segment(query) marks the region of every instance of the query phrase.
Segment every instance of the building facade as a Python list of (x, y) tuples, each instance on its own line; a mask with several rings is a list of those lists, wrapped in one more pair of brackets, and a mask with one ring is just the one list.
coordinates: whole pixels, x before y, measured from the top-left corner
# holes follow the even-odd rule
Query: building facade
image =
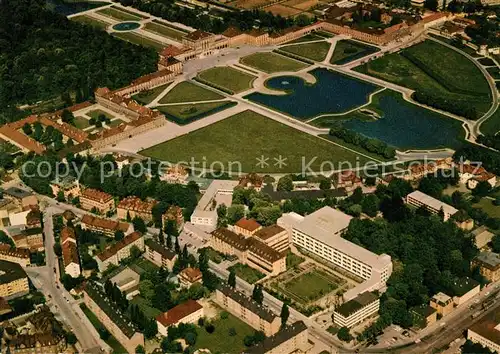
[(479, 267), (481, 275), (483, 275), (488, 281), (493, 282), (500, 280), (500, 255), (497, 253), (487, 251), (483, 251), (472, 261), (472, 267)]
[(298, 321), (290, 325), (285, 327), (275, 334), (267, 338), (262, 342), (255, 345), (246, 350), (245, 353), (250, 354), (279, 354), (302, 353), (306, 353), (311, 346), (308, 341), (308, 331), (307, 327), (303, 321)]
[(438, 315), (443, 316), (445, 316), (453, 311), (454, 306), (453, 299), (449, 296), (441, 292), (439, 292), (432, 297), (430, 301), (430, 306), (436, 310)]
[(0, 296), (8, 300), (23, 296), (29, 293), (29, 283), (27, 274), (19, 264), (2, 260), (0, 260)]
[(152, 212), (153, 208), (158, 202), (154, 200), (143, 201), (139, 198), (134, 196), (130, 196), (118, 202), (117, 209), (118, 219), (126, 219), (130, 218), (131, 220), (137, 217), (142, 218), (145, 222), (149, 222), (153, 220)]
[(116, 231), (121, 231), (125, 233), (123, 234), (128, 234), (132, 232), (133, 227), (129, 224), (125, 222), (118, 221), (107, 219), (97, 217), (89, 214), (85, 214), (81, 220), (80, 224), (83, 229), (101, 233), (105, 235), (113, 238)]
[(130, 256), (131, 249), (135, 246), (140, 250), (144, 252), (144, 238), (141, 232), (133, 232), (122, 239), (118, 242), (97, 255), (95, 258), (98, 264), (99, 270), (101, 272), (105, 271), (110, 264), (118, 265), (121, 260), (126, 258)]
[(144, 257), (159, 267), (163, 267), (163, 268), (168, 270), (172, 270), (174, 264), (177, 258), (177, 255), (174, 251), (170, 250), (163, 245), (151, 239), (148, 239), (144, 242), (145, 246), (145, 250)]
[(7, 244), (0, 244), (0, 260), (6, 261), (19, 264), (23, 267), (27, 267), (31, 265), (30, 259), (31, 255), (30, 251), (26, 249), (17, 249), (11, 248), (11, 246)]
[(333, 319), (334, 323), (340, 327), (345, 327), (350, 328), (362, 322), (366, 319), (378, 313), (380, 306), (380, 300), (378, 296), (370, 292), (366, 292), (357, 296), (357, 297), (346, 302), (335, 309)]
[(104, 214), (111, 212), (115, 209), (115, 205), (113, 196), (107, 193), (94, 189), (90, 188), (86, 188), (80, 195), (80, 201), (82, 209), (87, 210), (97, 210), (99, 213)]
[(419, 191), (415, 191), (407, 195), (406, 199), (406, 203), (413, 206), (417, 208), (421, 208), (422, 207), (432, 214), (443, 213), (443, 221), (445, 222), (450, 219), (450, 217), (457, 213), (459, 211), (457, 209)]
[(168, 334), (168, 328), (171, 326), (176, 326), (182, 323), (197, 323), (198, 320), (204, 316), (203, 306), (196, 301), (191, 299), (190, 299), (185, 302), (176, 306), (168, 311), (164, 313), (157, 316), (156, 320), (158, 328), (158, 332), (162, 335), (166, 337)]

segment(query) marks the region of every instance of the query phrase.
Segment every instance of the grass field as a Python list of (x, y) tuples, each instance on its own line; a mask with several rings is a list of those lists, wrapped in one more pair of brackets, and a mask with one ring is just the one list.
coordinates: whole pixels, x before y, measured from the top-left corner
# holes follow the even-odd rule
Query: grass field
[(236, 69), (229, 67), (214, 67), (207, 70), (200, 72), (197, 77), (203, 81), (206, 81), (212, 84), (216, 87), (220, 87), (233, 93), (239, 93), (247, 90), (252, 87), (252, 82), (257, 78), (254, 76), (246, 73)]
[(495, 79), (498, 80), (500, 80), (500, 70), (496, 67), (492, 68), (487, 68), (488, 73)]
[(297, 71), (307, 67), (308, 64), (291, 59), (275, 53), (265, 52), (255, 53), (244, 57), (240, 59), (241, 63), (257, 69), (264, 72), (269, 73), (281, 72), (290, 71)]
[[(198, 335), (193, 350), (202, 349), (209, 349), (211, 353), (221, 353), (236, 354), (244, 352), (246, 348), (243, 341), (247, 335), (252, 335), (255, 330), (251, 327), (231, 314), (229, 314), (227, 318), (223, 319), (219, 317), (212, 322), (215, 328), (214, 332), (210, 334), (203, 328), (197, 328)], [(229, 328), (234, 328), (237, 334), (233, 336), (229, 335)]]
[(300, 264), (305, 261), (305, 258), (302, 257), (295, 254), (290, 251), (287, 253), (286, 260), (286, 265), (287, 269), (292, 268), (299, 265)]
[(281, 47), (280, 50), (300, 56), (314, 61), (323, 61), (326, 57), (330, 48), (330, 43), (325, 41), (321, 42), (307, 43), (304, 44), (292, 45)]
[(144, 298), (140, 296), (135, 296), (130, 303), (133, 304), (138, 305), (139, 307), (143, 312), (147, 318), (154, 318), (162, 313), (161, 311), (151, 306), (149, 302)]
[(340, 284), (335, 283), (332, 277), (320, 270), (312, 270), (297, 277), (283, 285), (283, 288), (292, 295), (300, 299), (305, 303), (317, 300), (338, 288)]
[[(106, 330), (105, 326), (101, 323), (92, 311), (83, 303), (79, 306), (92, 324), (98, 331), (99, 333), (99, 330)], [(113, 353), (119, 354), (127, 352), (125, 348), (120, 344), (116, 338), (111, 335), (110, 336), (105, 342), (113, 349)]]
[(146, 272), (152, 272), (160, 270), (158, 269), (160, 268), (150, 261), (144, 258), (140, 258), (139, 260), (135, 262), (136, 265), (141, 268)]
[(229, 271), (234, 270), (236, 276), (242, 279), (250, 284), (253, 284), (259, 280), (265, 277), (265, 274), (264, 274), (257, 270), (245, 264), (237, 263), (236, 264), (228, 268)]
[(494, 205), (492, 200), (486, 198), (482, 198), (479, 203), (474, 204), (473, 207), (478, 208), (480, 208), (485, 212), (491, 217), (496, 218), (500, 218), (500, 207)]
[(178, 84), (165, 95), (159, 102), (161, 104), (175, 103), (186, 102), (192, 102), (212, 100), (218, 100), (226, 98), (213, 91), (204, 88), (191, 82), (187, 81), (183, 81)]
[(84, 129), (90, 126), (89, 120), (87, 118), (79, 116), (76, 116), (74, 120), (75, 127), (79, 129)]
[(88, 15), (81, 15), (71, 18), (71, 20), (72, 20), (80, 23), (89, 25), (102, 30), (106, 29), (110, 24), (100, 20), (94, 18)]
[(349, 40), (341, 40), (336, 43), (336, 45), (330, 61), (331, 64), (336, 64), (340, 65), (345, 64), (352, 61), (373, 53), (379, 51), (378, 48), (362, 44), (358, 42)]
[(97, 109), (95, 110), (93, 110), (86, 113), (86, 115), (97, 120), (99, 116), (99, 115), (103, 114), (106, 117), (110, 119), (113, 119), (114, 117), (113, 115), (104, 111)]
[[(366, 163), (367, 159), (343, 148), (275, 121), (252, 111), (247, 110), (209, 126), (141, 151), (143, 155), (170, 162), (181, 161), (188, 161), (192, 156), (197, 162), (206, 157), (207, 165), (217, 160), (226, 166), (231, 162), (240, 161), (242, 172), (264, 172), (279, 171), (283, 173), (302, 171), (304, 161), (311, 164), (312, 169), (318, 170), (322, 163), (330, 162), (336, 167), (339, 162), (350, 161), (354, 163), (358, 158), (360, 164)], [(281, 155), (286, 158), (286, 166), (282, 165), (281, 169), (273, 165), (273, 157), (277, 158)], [(269, 165), (256, 165), (257, 159), (263, 156), (270, 158)]]
[(480, 125), (480, 129), (481, 133), (486, 134), (495, 134), (500, 131), (500, 109), (497, 109), (493, 115)]
[(324, 40), (325, 38), (316, 34), (312, 33), (286, 43), (287, 44), (301, 43), (310, 41), (319, 40)]
[(169, 86), (171, 85), (171, 83), (167, 83), (167, 84), (159, 86), (149, 90), (145, 91), (143, 91), (137, 94), (132, 96), (133, 99), (145, 105), (150, 103), (161, 93)]
[(157, 51), (161, 51), (164, 47), (165, 49), (165, 45), (161, 43), (151, 39), (145, 37), (140, 35), (133, 32), (126, 32), (122, 33), (114, 32), (112, 35), (118, 38), (129, 42), (133, 44), (140, 45), (145, 47), (149, 47), (154, 49)]
[(135, 15), (113, 8), (108, 8), (97, 11), (97, 13), (114, 19), (120, 21), (137, 21), (142, 19), (139, 15)]
[[(491, 106), (491, 101), (487, 81), (477, 67), (464, 56), (448, 48), (435, 43), (428, 45), (427, 41), (405, 50), (422, 62), (429, 72), (434, 72), (437, 76), (446, 81), (445, 85), (451, 85), (458, 90), (472, 90), (476, 93), (484, 93), (480, 96), (465, 94), (461, 92), (448, 90), (445, 86), (416, 65), (400, 53), (389, 54), (354, 68), (356, 70), (411, 89), (428, 93), (450, 101), (459, 102), (463, 105), (474, 105), (480, 114), (484, 114)], [(450, 58), (444, 64), (442, 57)], [(432, 54), (431, 49), (439, 50)]]
[(186, 34), (186, 33), (158, 23), (152, 22), (148, 22), (143, 28), (147, 31), (153, 32), (174, 40), (177, 41), (181, 41), (182, 39)]
[(220, 102), (205, 103), (193, 104), (180, 105), (160, 106), (156, 107), (161, 113), (167, 114), (167, 119), (169, 115), (182, 121), (191, 119), (195, 117), (201, 118), (222, 107), (228, 104), (228, 101), (222, 101)]

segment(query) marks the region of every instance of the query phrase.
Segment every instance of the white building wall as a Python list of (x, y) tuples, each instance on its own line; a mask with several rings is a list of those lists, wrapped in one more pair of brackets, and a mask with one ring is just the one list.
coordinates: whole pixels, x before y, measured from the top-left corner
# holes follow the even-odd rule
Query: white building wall
[(334, 323), (342, 327), (344, 326), (350, 328), (359, 323), (363, 321), (367, 318), (378, 312), (380, 307), (380, 301), (379, 299), (369, 304), (358, 311), (354, 313), (347, 317), (345, 317), (338, 312), (334, 311)]

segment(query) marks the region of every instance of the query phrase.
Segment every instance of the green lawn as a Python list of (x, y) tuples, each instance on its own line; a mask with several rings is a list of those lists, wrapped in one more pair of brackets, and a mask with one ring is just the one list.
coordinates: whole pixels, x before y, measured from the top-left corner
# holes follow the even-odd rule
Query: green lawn
[(287, 269), (292, 268), (299, 265), (300, 264), (305, 261), (305, 258), (297, 255), (290, 251), (287, 253), (286, 260), (286, 265)]
[(487, 70), (492, 77), (497, 80), (500, 80), (500, 70), (496, 67), (492, 67), (494, 68), (487, 68)]
[(331, 44), (325, 41), (321, 42), (308, 43), (281, 47), (280, 46), (280, 50), (293, 54), (315, 61), (323, 61), (326, 57), (330, 48)]
[[(246, 348), (243, 341), (247, 335), (252, 335), (255, 331), (254, 329), (231, 314), (230, 313), (226, 319), (218, 318), (212, 322), (215, 328), (214, 332), (210, 334), (203, 328), (197, 328), (198, 335), (193, 350), (202, 349), (209, 349), (211, 353), (219, 353), (236, 354), (244, 352)], [(237, 334), (233, 336), (229, 335), (229, 328), (234, 328)]]
[(500, 109), (497, 109), (493, 115), (480, 125), (480, 131), (484, 134), (495, 134), (500, 131)]
[[(100, 322), (93, 312), (83, 303), (81, 302), (80, 307), (89, 320), (92, 324), (98, 331), (101, 330), (106, 329), (104, 325)], [(122, 354), (127, 352), (126, 350), (114, 336), (110, 335), (108, 339), (104, 341), (113, 349), (113, 353)]]
[(87, 118), (79, 116), (76, 116), (74, 119), (74, 124), (76, 128), (80, 129), (84, 129), (90, 126), (89, 120)]
[(176, 41), (182, 41), (182, 39), (186, 34), (186, 33), (158, 23), (153, 22), (149, 22), (144, 26), (144, 30), (156, 33)]
[(81, 15), (71, 18), (71, 20), (72, 20), (80, 23), (89, 25), (103, 30), (107, 28), (110, 24), (100, 20), (94, 18), (88, 15)]
[(86, 113), (86, 115), (97, 120), (99, 116), (99, 115), (103, 114), (105, 116), (110, 119), (113, 119), (114, 117), (113, 115), (104, 111), (97, 109), (95, 110), (93, 110)]
[(130, 303), (133, 304), (138, 305), (139, 307), (143, 312), (147, 318), (154, 318), (162, 313), (161, 311), (151, 306), (148, 300), (140, 296), (135, 296)]
[(207, 70), (200, 72), (197, 77), (202, 80), (214, 85), (214, 87), (219, 87), (225, 90), (227, 90), (233, 93), (239, 93), (248, 89), (252, 88), (252, 83), (256, 78), (255, 76), (251, 75), (239, 70), (235, 69), (231, 67), (214, 67)]
[[(173, 162), (178, 161), (188, 161), (192, 157), (197, 161), (207, 160), (207, 166), (216, 160), (227, 166), (232, 162), (240, 162), (243, 172), (267, 172), (278, 171), (283, 173), (303, 171), (303, 160), (307, 166), (314, 159), (310, 166), (317, 171), (322, 163), (330, 162), (337, 168), (339, 162), (350, 161), (354, 163), (358, 158), (360, 164), (366, 163), (367, 159), (343, 148), (275, 121), (252, 111), (247, 110), (219, 122), (166, 142), (157, 145), (142, 151), (141, 154), (161, 160)], [(280, 156), (287, 159), (286, 166), (282, 165), (281, 169), (275, 166), (272, 159)], [(269, 165), (256, 165), (257, 161), (262, 156), (270, 158)], [(237, 169), (232, 163), (233, 169)]]
[(267, 73), (283, 72), (288, 71), (296, 71), (300, 70), (309, 66), (308, 64), (274, 53), (268, 52), (262, 52), (258, 53), (255, 53), (244, 57), (240, 59), (241, 63)]
[[(192, 104), (180, 105), (160, 106), (156, 107), (159, 111), (165, 114), (167, 118), (172, 118), (176, 122), (180, 123), (185, 122), (190, 122), (194, 119), (198, 119), (219, 111), (223, 109), (229, 108), (230, 104), (229, 105), (230, 101), (221, 101), (219, 102), (206, 103)], [(227, 106), (226, 108), (222, 107)]]
[(135, 15), (113, 8), (108, 8), (97, 11), (97, 13), (114, 19), (120, 21), (137, 21), (142, 19), (139, 15)]
[(360, 58), (367, 55), (368, 55), (380, 50), (378, 48), (371, 46), (365, 45), (355, 41), (347, 40), (341, 40), (337, 42), (334, 51), (330, 60), (330, 64), (336, 64), (341, 65)]
[(168, 83), (151, 89), (146, 91), (143, 91), (139, 93), (132, 96), (133, 99), (145, 105), (150, 103), (161, 93), (169, 86), (172, 84)]
[[(427, 41), (405, 50), (426, 66), (426, 71), (416, 65), (406, 57), (400, 53), (387, 54), (382, 57), (364, 64), (355, 68), (355, 70), (414, 90), (419, 91), (468, 106), (473, 105), (480, 114), (484, 114), (491, 106), (491, 100), (487, 81), (477, 67), (464, 56), (448, 48), (435, 43), (430, 43), (430, 47)], [(465, 90), (472, 93), (485, 93), (482, 95), (464, 94)], [(444, 85), (448, 87), (454, 87), (455, 91), (448, 90)], [(429, 47), (436, 51), (435, 53), (431, 53)], [(441, 58), (448, 58), (445, 64)], [(435, 77), (440, 77), (440, 83)], [(433, 76), (428, 75), (432, 72)]]
[(340, 285), (334, 282), (331, 276), (319, 270), (312, 270), (312, 271), (305, 273), (294, 279), (284, 284), (283, 287), (286, 291), (296, 296), (305, 302), (314, 301), (326, 295), (336, 289)]
[(225, 97), (211, 90), (207, 89), (188, 81), (184, 81), (178, 84), (163, 97), (159, 102), (161, 104), (175, 103), (186, 102), (192, 102), (214, 100), (220, 100), (225, 98)]
[(237, 263), (236, 264), (228, 268), (229, 271), (234, 270), (236, 276), (242, 279), (250, 284), (252, 284), (265, 277), (265, 274), (245, 264)]
[(500, 218), (500, 207), (493, 204), (493, 200), (485, 198), (482, 198), (479, 203), (472, 205), (476, 208), (480, 208), (485, 212), (491, 217), (496, 218)]
[(301, 43), (311, 41), (320, 40), (324, 40), (325, 38), (326, 37), (322, 36), (316, 34), (312, 33), (286, 43), (287, 44)]
[(159, 267), (150, 261), (144, 258), (141, 258), (135, 262), (136, 265), (144, 270), (144, 271), (149, 272), (154, 272), (159, 270)]
[(205, 252), (209, 259), (210, 260), (217, 264), (221, 263), (224, 259), (222, 255), (211, 247), (206, 247), (202, 249), (200, 249), (201, 252)]
[(126, 32), (122, 33), (114, 32), (112, 35), (118, 38), (129, 42), (136, 45), (140, 45), (146, 47), (150, 47), (156, 50), (157, 51), (161, 51), (166, 45), (151, 39), (145, 37), (133, 32)]

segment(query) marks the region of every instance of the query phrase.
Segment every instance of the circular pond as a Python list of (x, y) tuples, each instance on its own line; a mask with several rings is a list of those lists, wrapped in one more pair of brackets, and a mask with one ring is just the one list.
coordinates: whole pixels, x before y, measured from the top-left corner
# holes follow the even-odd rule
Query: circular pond
[(120, 31), (130, 31), (136, 29), (140, 27), (140, 23), (136, 22), (122, 22), (112, 26), (113, 30)]

